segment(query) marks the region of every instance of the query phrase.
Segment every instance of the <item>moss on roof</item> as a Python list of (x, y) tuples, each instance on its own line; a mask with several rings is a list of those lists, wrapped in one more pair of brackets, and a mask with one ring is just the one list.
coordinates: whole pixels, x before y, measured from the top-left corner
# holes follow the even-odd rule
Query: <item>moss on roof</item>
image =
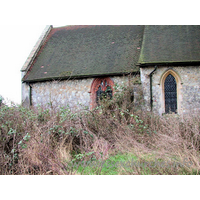
[(98, 75), (119, 74), (139, 71), (139, 67), (135, 66), (138, 62), (143, 35), (144, 26), (65, 26), (67, 27), (53, 28), (47, 38), (44, 44), (41, 48), (32, 65), (23, 80), (28, 82), (35, 81), (53, 79), (71, 77), (85, 77)]
[(139, 62), (140, 64), (165, 63), (177, 63), (200, 62), (200, 26), (187, 25), (187, 26), (180, 25), (176, 26), (165, 25), (163, 26), (145, 26), (143, 41)]

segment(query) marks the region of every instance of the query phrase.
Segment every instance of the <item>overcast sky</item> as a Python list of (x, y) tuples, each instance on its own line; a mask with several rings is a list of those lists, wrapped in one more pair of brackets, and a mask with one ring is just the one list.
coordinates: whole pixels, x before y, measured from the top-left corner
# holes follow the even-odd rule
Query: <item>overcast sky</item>
[(21, 75), (20, 71), (25, 61), (43, 30), (45, 26), (43, 25), (20, 25), (18, 24), (10, 26), (10, 24), (6, 24), (1, 31), (0, 44), (1, 44), (0, 48), (3, 55), (1, 57), (1, 61), (0, 84), (0, 94), (6, 99), (8, 99), (17, 103), (21, 103)]
[[(2, 27), (0, 41), (1, 47), (0, 45), (1, 53), (1, 60), (0, 69), (1, 67), (0, 76), (0, 94), (5, 99), (12, 101), (16, 103), (21, 103), (21, 73), (20, 71), (22, 67), (30, 53), (40, 36), (46, 26), (47, 25), (41, 25), (37, 24), (37, 25), (28, 24), (18, 25), (20, 24), (12, 25), (9, 24)], [(55, 27), (63, 25), (52, 25)]]

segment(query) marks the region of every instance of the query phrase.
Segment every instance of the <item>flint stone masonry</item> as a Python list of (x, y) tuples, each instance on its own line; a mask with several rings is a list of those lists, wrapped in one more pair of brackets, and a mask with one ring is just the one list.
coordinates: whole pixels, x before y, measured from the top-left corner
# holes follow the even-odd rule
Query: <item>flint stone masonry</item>
[[(88, 78), (86, 79), (64, 80), (60, 81), (44, 82), (31, 83), (30, 86), (28, 84), (24, 83), (22, 85), (23, 89), (22, 96), (23, 101), (25, 106), (29, 105), (30, 99), (29, 100), (30, 87), (31, 85), (31, 101), (33, 106), (41, 105), (42, 106), (52, 105), (53, 107), (64, 106), (68, 106), (72, 109), (88, 109), (92, 106), (90, 105), (91, 101), (90, 92), (92, 83), (94, 79), (95, 78)], [(114, 82), (114, 84), (121, 85), (126, 85), (130, 81), (130, 77), (124, 76), (119, 77), (115, 76), (116, 77), (110, 77)], [(133, 89), (136, 100), (137, 101), (138, 84)]]
[[(29, 107), (30, 104), (29, 93), (30, 88), (28, 84), (24, 83), (22, 85), (22, 105), (26, 107)], [(23, 79), (23, 77), (25, 73), (26, 72), (21, 72), (21, 76)]]
[(90, 90), (90, 86), (93, 80), (94, 79), (84, 79), (80, 80), (68, 80), (62, 81), (44, 82), (40, 82), (32, 84), (31, 83), (32, 89), (32, 102), (33, 106), (38, 105), (46, 106), (50, 103), (53, 107), (62, 106), (67, 106), (67, 104), (70, 108), (75, 109), (82, 106), (87, 107), (89, 107), (90, 96), (89, 92)]
[[(200, 111), (200, 73), (199, 66), (179, 66), (174, 67), (172, 66), (168, 67), (164, 67), (158, 66), (158, 67), (154, 74), (153, 75), (152, 82), (153, 100), (153, 112), (157, 113), (161, 114), (160, 115), (164, 113), (164, 109), (162, 105), (162, 86), (160, 83), (162, 76), (166, 71), (171, 69), (172, 70), (178, 75), (180, 79), (179, 87), (179, 91), (176, 92), (179, 93), (179, 99), (178, 103), (180, 107), (180, 114), (183, 113), (188, 113), (196, 111)], [(155, 66), (151, 66), (153, 67), (144, 68), (140, 68), (141, 80), (142, 84), (143, 92), (146, 108), (148, 110), (150, 110), (150, 79), (149, 74), (154, 70)]]

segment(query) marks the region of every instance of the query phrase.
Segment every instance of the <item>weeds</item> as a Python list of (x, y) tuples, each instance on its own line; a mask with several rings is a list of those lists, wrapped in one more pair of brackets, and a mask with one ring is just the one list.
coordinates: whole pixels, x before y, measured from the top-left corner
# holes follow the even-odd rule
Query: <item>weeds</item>
[(44, 174), (48, 175), (53, 174), (151, 174), (199, 174), (200, 168), (200, 118), (198, 114), (194, 114), (182, 116), (167, 115), (161, 117), (149, 112), (144, 111), (132, 102), (130, 90), (126, 89), (124, 94), (119, 94), (110, 101), (102, 103), (99, 107), (92, 111), (86, 110), (82, 112), (76, 113), (70, 110), (68, 106), (56, 110), (50, 109), (45, 109), (39, 106), (35, 109), (27, 109), (21, 106), (15, 106), (9, 107), (3, 104), (0, 108), (0, 174)]

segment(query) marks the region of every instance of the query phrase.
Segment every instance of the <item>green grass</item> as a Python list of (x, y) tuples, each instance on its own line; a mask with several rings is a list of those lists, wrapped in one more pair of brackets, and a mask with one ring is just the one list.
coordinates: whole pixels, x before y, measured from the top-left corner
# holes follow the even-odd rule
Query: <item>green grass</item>
[(115, 155), (111, 155), (108, 159), (104, 161), (96, 160), (90, 160), (86, 162), (81, 161), (83, 162), (75, 163), (78, 165), (74, 165), (73, 172), (74, 170), (77, 174), (88, 175), (124, 175), (139, 174), (143, 175), (158, 174), (168, 175), (169, 174), (173, 174), (174, 170), (178, 174), (186, 175), (189, 174), (199, 174), (199, 171), (194, 171), (193, 169), (192, 173), (188, 172), (185, 167), (181, 167), (177, 168), (175, 165), (174, 167), (175, 161), (170, 163), (162, 159), (155, 159), (154, 160), (153, 155), (143, 155), (143, 158), (140, 158), (133, 154), (129, 153), (119, 153)]
[[(96, 160), (79, 163), (80, 165), (75, 166), (75, 169), (78, 171), (76, 172), (82, 174), (87, 175), (117, 175), (120, 173), (121, 169), (121, 168), (125, 168), (127, 170), (131, 170), (131, 162), (133, 162), (137, 160), (137, 158), (135, 155), (131, 154), (118, 154), (110, 156), (106, 161)], [(78, 166), (78, 170), (77, 168)]]

